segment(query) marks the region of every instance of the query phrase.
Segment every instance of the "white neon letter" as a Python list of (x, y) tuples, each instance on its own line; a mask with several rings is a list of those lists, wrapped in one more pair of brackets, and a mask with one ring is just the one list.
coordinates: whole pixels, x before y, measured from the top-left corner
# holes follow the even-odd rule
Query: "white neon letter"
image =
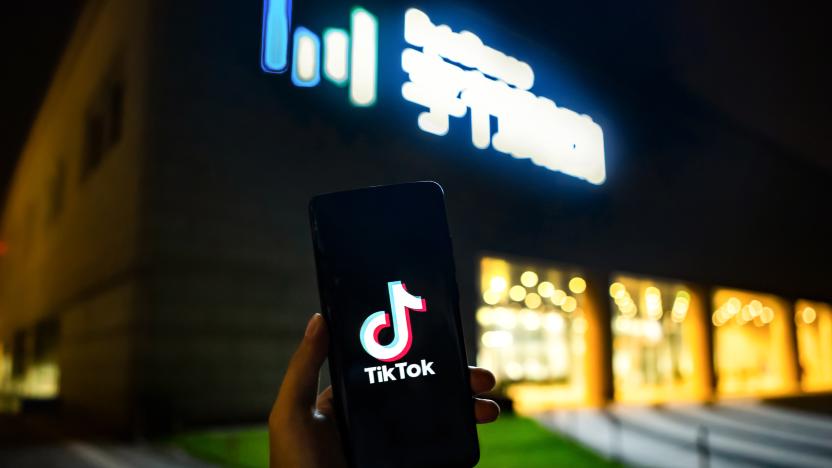
[(357, 7), (352, 10), (351, 17), (351, 30), (352, 44), (350, 62), (351, 73), (349, 94), (351, 102), (355, 105), (361, 107), (371, 106), (375, 103), (377, 90), (377, 52), (378, 42), (377, 38), (378, 28), (376, 17), (364, 9)]
[(347, 32), (341, 29), (328, 29), (323, 33), (324, 53), (324, 73), (327, 79), (340, 86), (344, 85), (348, 77), (348, 56), (349, 38)]

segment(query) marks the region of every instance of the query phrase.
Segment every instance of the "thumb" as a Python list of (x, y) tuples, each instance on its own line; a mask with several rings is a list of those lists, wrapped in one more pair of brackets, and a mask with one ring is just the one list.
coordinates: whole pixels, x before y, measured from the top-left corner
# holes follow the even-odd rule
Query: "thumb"
[(328, 333), (325, 321), (320, 313), (316, 313), (311, 318), (306, 328), (305, 334), (301, 343), (291, 359), (280, 390), (276, 406), (283, 411), (312, 410), (317, 396), (319, 372), (328, 352)]

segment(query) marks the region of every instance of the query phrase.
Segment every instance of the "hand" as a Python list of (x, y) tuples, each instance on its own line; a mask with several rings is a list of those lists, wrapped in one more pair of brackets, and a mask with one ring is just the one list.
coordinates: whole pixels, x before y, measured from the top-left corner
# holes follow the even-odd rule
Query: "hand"
[[(340, 442), (335, 417), (331, 386), (317, 395), (319, 371), (328, 353), (328, 331), (322, 316), (316, 313), (309, 321), (302, 341), (291, 360), (269, 419), (270, 467), (314, 468), (321, 467), (346, 467), (347, 463)], [(492, 389), (495, 383), (494, 375), (485, 369), (470, 367), (472, 394), (477, 395)], [(499, 406), (493, 401), (474, 397), (474, 407), (477, 423), (493, 422), (499, 415)]]

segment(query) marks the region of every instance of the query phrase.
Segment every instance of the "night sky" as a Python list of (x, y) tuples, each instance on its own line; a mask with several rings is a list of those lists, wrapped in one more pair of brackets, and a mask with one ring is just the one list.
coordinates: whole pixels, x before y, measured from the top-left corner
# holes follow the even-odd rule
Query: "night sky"
[[(830, 79), (828, 54), (829, 34), (824, 16), (811, 7), (788, 3), (694, 1), (674, 2), (556, 2), (545, 7), (535, 2), (485, 0), (480, 7), (494, 18), (501, 18), (505, 26), (554, 49), (594, 76), (609, 77), (615, 92), (643, 96), (647, 107), (662, 98), (661, 88), (681, 89), (732, 124), (779, 147), (783, 153), (828, 172), (832, 172), (832, 159), (829, 155), (830, 131)], [(0, 193), (4, 194), (15, 163), (78, 14), (81, 0), (65, 0), (45, 2), (19, 2), (4, 7), (0, 29), (6, 49), (4, 54), (0, 136)], [(555, 17), (569, 28), (553, 28), (548, 20)]]
[(4, 200), (8, 184), (18, 157), (44, 95), (52, 74), (62, 53), (78, 15), (80, 0), (50, 0), (46, 2), (9, 2), (3, 6), (3, 12), (0, 16), (0, 36), (4, 45), (4, 57), (2, 64), (0, 95), (0, 167), (0, 200)]

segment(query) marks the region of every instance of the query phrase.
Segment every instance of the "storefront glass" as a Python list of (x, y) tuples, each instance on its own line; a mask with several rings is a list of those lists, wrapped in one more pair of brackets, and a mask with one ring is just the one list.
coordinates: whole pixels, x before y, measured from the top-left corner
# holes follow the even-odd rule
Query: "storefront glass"
[(825, 303), (802, 300), (796, 302), (795, 319), (800, 364), (802, 371), (801, 385), (804, 391), (825, 391), (832, 390), (832, 305)]
[(784, 394), (796, 389), (797, 376), (793, 344), (788, 328), (791, 319), (790, 306), (782, 299), (772, 295), (737, 290), (719, 289), (713, 296), (714, 311), (711, 318), (714, 328), (714, 363), (717, 376), (717, 390), (721, 395), (736, 396), (756, 396)]
[(706, 353), (704, 330), (702, 324), (702, 301), (689, 286), (677, 282), (656, 280), (625, 275), (616, 275), (608, 291), (612, 300), (613, 372), (616, 401), (631, 402), (652, 402), (700, 399), (707, 397), (708, 385), (705, 365)]
[(481, 261), (481, 304), (477, 312), (477, 321), (479, 325), (479, 341), (478, 364), (495, 372), (500, 386), (513, 399), (519, 410), (527, 410), (584, 403), (586, 398), (585, 365), (587, 321), (586, 281), (577, 269), (550, 265), (539, 262), (515, 261), (485, 256)]

